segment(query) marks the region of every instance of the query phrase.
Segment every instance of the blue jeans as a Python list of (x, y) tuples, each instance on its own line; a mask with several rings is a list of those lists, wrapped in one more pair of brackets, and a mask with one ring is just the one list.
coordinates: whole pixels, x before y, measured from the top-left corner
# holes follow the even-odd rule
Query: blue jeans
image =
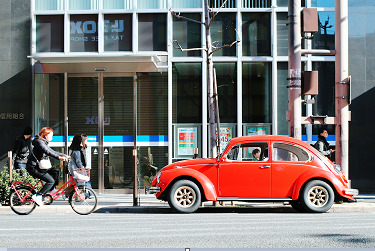
[(26, 163), (20, 163), (14, 162), (14, 169), (26, 170)]

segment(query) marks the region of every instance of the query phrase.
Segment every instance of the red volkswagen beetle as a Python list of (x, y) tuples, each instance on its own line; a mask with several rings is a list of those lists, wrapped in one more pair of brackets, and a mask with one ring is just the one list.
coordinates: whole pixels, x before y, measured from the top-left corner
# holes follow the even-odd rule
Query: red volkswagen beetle
[(358, 195), (358, 189), (349, 189), (347, 180), (339, 166), (335, 165), (307, 143), (290, 137), (270, 135), (256, 135), (233, 138), (229, 143), (224, 151), (218, 158), (186, 160), (167, 165), (156, 174), (151, 187), (146, 188), (146, 193), (155, 193), (157, 198), (168, 202), (171, 208), (175, 211), (185, 213), (195, 212), (203, 201), (234, 201), (257, 202), (261, 201), (282, 202), (290, 202), (293, 208), (301, 212), (316, 212), (320, 213), (328, 211), (335, 201), (355, 201), (353, 195)]

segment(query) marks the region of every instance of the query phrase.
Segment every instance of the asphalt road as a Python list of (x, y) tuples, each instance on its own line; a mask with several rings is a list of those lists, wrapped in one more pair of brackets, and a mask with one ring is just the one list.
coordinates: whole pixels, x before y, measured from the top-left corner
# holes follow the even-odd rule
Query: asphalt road
[(220, 213), (205, 211), (199, 211), (193, 214), (149, 213), (142, 213), (134, 210), (130, 213), (95, 213), (85, 216), (72, 213), (42, 214), (31, 214), (27, 216), (21, 216), (14, 214), (2, 214), (0, 220), (0, 248), (373, 248), (375, 244), (375, 212), (363, 213), (336, 213), (314, 214), (286, 213), (262, 213), (247, 211), (237, 213), (225, 212)]

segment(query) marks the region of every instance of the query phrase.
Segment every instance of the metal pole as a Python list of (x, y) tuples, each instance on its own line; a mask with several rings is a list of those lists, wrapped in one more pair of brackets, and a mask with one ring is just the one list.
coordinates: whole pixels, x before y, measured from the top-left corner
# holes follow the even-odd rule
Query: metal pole
[(294, 138), (301, 139), (301, 42), (300, 21), (301, 1), (297, 0), (289, 0), (288, 9), (289, 40), (288, 53), (289, 64), (288, 65), (288, 76), (289, 84), (288, 82), (289, 94), (289, 109), (288, 113), (289, 127), (289, 135)]
[(217, 132), (217, 138), (216, 136), (217, 144), (217, 154), (220, 154), (220, 122), (219, 107), (218, 100), (217, 83), (216, 74), (216, 70), (217, 69), (213, 68), (214, 77), (213, 82), (214, 86), (213, 90), (214, 88), (215, 106), (216, 114)]
[(342, 169), (346, 174), (349, 180), (349, 168), (348, 164), (349, 140), (348, 136), (349, 130), (349, 125), (348, 120), (349, 120), (348, 97), (348, 67), (349, 69), (348, 60), (348, 0), (335, 0), (335, 46), (336, 50), (335, 67), (335, 98), (336, 128), (336, 163), (342, 167)]
[(104, 193), (104, 168), (108, 168), (104, 166), (104, 103), (103, 82), (103, 73), (98, 73), (98, 97), (99, 95), (98, 102), (98, 132), (99, 140), (98, 138), (99, 143), (98, 150), (98, 168), (98, 179), (99, 179), (98, 183), (99, 193)]
[(8, 155), (9, 171), (9, 180), (11, 183), (12, 179), (12, 170), (13, 168), (12, 163), (13, 165), (12, 160), (12, 151), (8, 151)]
[[(65, 142), (65, 154), (69, 155), (68, 148), (68, 131), (69, 133), (68, 126), (68, 74), (66, 71), (64, 74), (64, 111), (65, 123), (64, 128)], [(68, 181), (69, 175), (67, 174), (64, 175), (64, 180), (65, 182)]]
[(133, 75), (133, 102), (134, 106), (133, 110), (134, 122), (134, 134), (133, 132), (134, 138), (134, 147), (133, 151), (134, 165), (134, 170), (133, 189), (133, 206), (138, 206), (138, 185), (137, 180), (138, 182), (137, 171), (137, 75)]

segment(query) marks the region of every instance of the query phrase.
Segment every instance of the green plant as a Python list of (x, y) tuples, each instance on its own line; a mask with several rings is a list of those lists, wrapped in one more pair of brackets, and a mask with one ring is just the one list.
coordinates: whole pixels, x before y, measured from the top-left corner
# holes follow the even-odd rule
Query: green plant
[[(11, 190), (11, 183), (9, 180), (9, 172), (8, 167), (3, 167), (1, 172), (0, 173), (0, 203), (4, 205), (8, 205), (9, 203), (9, 198)], [(31, 176), (27, 173), (27, 171), (16, 170), (12, 170), (12, 182), (15, 181), (23, 182), (32, 184), (33, 185), (39, 181), (39, 179), (36, 179)], [(36, 191), (40, 190), (42, 186), (41, 184), (38, 184)]]

